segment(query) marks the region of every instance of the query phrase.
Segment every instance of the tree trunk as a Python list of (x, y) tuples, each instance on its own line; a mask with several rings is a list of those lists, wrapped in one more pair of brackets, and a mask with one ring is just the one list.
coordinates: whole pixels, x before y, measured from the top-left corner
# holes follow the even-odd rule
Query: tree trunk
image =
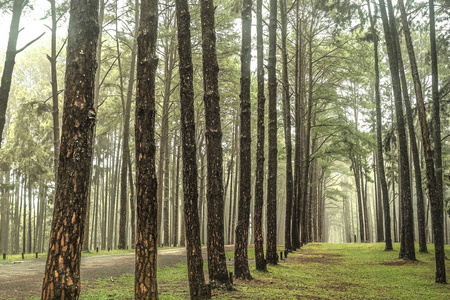
[(365, 241), (364, 230), (364, 221), (362, 204), (361, 189), (361, 178), (359, 170), (359, 166), (357, 165), (356, 158), (355, 159), (353, 152), (349, 155), (351, 156), (352, 166), (353, 171), (354, 175), (356, 188), (357, 198), (358, 207), (359, 225), (360, 241), (363, 242)]
[(58, 164), (60, 141), (60, 135), (59, 112), (59, 103), (58, 94), (59, 96), (57, 78), (56, 61), (58, 56), (56, 50), (57, 19), (56, 12), (55, 0), (50, 0), (52, 24), (51, 29), (52, 32), (51, 37), (51, 56), (46, 56), (50, 62), (51, 66), (51, 76), (52, 98), (52, 104), (53, 108), (52, 112), (53, 122), (53, 134), (54, 156), (54, 164), (55, 184), (55, 188), (57, 185), (57, 176)]
[[(118, 246), (119, 249), (125, 249), (127, 241), (126, 236), (127, 230), (127, 204), (128, 200), (127, 185), (128, 166), (130, 159), (129, 139), (130, 133), (130, 129), (131, 107), (133, 92), (135, 76), (136, 55), (137, 41), (136, 37), (137, 35), (139, 19), (139, 1), (135, 0), (135, 27), (133, 44), (131, 52), (131, 58), (128, 84), (124, 114), (123, 123), (124, 128), (123, 133), (122, 163), (121, 169), (120, 212), (119, 239)], [(131, 198), (129, 202), (133, 202)]]
[[(380, 5), (386, 42), (388, 53), (394, 95), (395, 109), (399, 142), (399, 152), (402, 159), (399, 163), (401, 164), (401, 203), (405, 203), (407, 207), (411, 207), (411, 196), (409, 170), (408, 157), (408, 153), (405, 126), (403, 116), (403, 110), (401, 90), (398, 63), (398, 55), (396, 47), (396, 38), (398, 37), (395, 25), (395, 18), (394, 20), (392, 5), (389, 5), (389, 20), (386, 10), (384, 0), (380, 0)], [(415, 260), (413, 228), (413, 220), (408, 219), (406, 221), (405, 252), (403, 259)], [(408, 216), (411, 212), (407, 212)], [(391, 2), (388, 0), (388, 5)]]
[(55, 206), (42, 294), (42, 299), (68, 298), (73, 299), (78, 299), (80, 288), (80, 262), (87, 203), (88, 199), (91, 164), (93, 130), (97, 113), (94, 108), (94, 89), (96, 65), (95, 54), (99, 29), (97, 20), (98, 16), (98, 1), (72, 0), (71, 3), (67, 55), (64, 112), (58, 172), (58, 184), (55, 199)]
[[(403, 107), (401, 91), (401, 84), (399, 76), (401, 70), (399, 69), (400, 64), (401, 54), (397, 48), (398, 43), (398, 35), (395, 20), (394, 12), (391, 0), (387, 0), (390, 25), (388, 31), (391, 31), (385, 36), (394, 44), (388, 45), (388, 56), (390, 56), (390, 66), (394, 92), (394, 98), (396, 113), (397, 128), (399, 140), (400, 167), (401, 177), (400, 175), (401, 193), (402, 213), (403, 217), (402, 222), (404, 225), (404, 237), (405, 251), (403, 259), (412, 260), (416, 260), (415, 256), (414, 241), (414, 224), (410, 178), (409, 165), (409, 160), (406, 133), (403, 114)], [(386, 21), (388, 20), (387, 16), (383, 17), (386, 8), (381, 8), (382, 16)]]
[(283, 117), (286, 151), (286, 204), (285, 227), (285, 249), (292, 252), (291, 235), (293, 192), (292, 156), (291, 118), (290, 105), (290, 90), (288, 72), (287, 39), (287, 15), (286, 0), (280, 1), (281, 15), (281, 31), (282, 53), (282, 58), (283, 62), (282, 69), (283, 93)]
[(268, 71), (268, 86), (269, 100), (268, 115), (269, 119), (268, 124), (268, 170), (267, 193), (267, 234), (266, 257), (268, 263), (271, 264), (276, 265), (278, 261), (277, 248), (277, 112), (276, 103), (277, 91), (276, 68), (276, 42), (277, 20), (277, 0), (270, 0), (269, 40)]
[(15, 58), (18, 52), (16, 49), (19, 32), (19, 25), (22, 11), (24, 7), (28, 2), (27, 0), (14, 0), (13, 4), (12, 17), (10, 28), (4, 68), (1, 80), (0, 91), (0, 146), (1, 148), (2, 135), (6, 120), (6, 116), (7, 104), (12, 80), (12, 76), (15, 63)]
[(390, 209), (389, 204), (389, 198), (387, 185), (384, 164), (383, 152), (382, 137), (382, 123), (380, 89), (380, 83), (378, 51), (378, 35), (375, 27), (376, 23), (375, 22), (376, 18), (371, 17), (370, 4), (368, 3), (372, 33), (374, 37), (374, 57), (375, 79), (376, 120), (377, 144), (377, 165), (382, 197), (384, 217), (385, 248), (385, 251), (393, 250), (392, 244), (391, 231)]
[(181, 146), (181, 142), (179, 140), (176, 135), (175, 139), (176, 155), (173, 156), (175, 162), (176, 158), (176, 169), (173, 175), (173, 183), (174, 181), (173, 188), (173, 203), (174, 207), (173, 220), (173, 244), (175, 247), (178, 245), (179, 235), (178, 237), (179, 223), (179, 214), (180, 209), (179, 204), (179, 182), (180, 164), (180, 160), (181, 154), (180, 150)]
[(133, 180), (132, 170), (131, 159), (129, 159), (128, 162), (128, 168), (130, 192), (130, 214), (131, 234), (131, 248), (135, 250), (136, 238), (136, 213), (135, 194), (134, 190), (135, 186)]
[(197, 166), (195, 132), (194, 90), (193, 83), (193, 69), (191, 49), (190, 17), (189, 8), (187, 0), (176, 0), (176, 9), (178, 36), (178, 44), (180, 83), (181, 132), (181, 140), (183, 160), (183, 182), (184, 204), (184, 215), (186, 238), (186, 246), (188, 269), (189, 286), (191, 299), (209, 299), (211, 296), (209, 286), (206, 285), (203, 270), (203, 260), (201, 252), (200, 235), (200, 225), (198, 211), (198, 189), (197, 184), (198, 170)]
[(7, 217), (9, 213), (10, 208), (9, 203), (9, 196), (10, 186), (9, 188), (10, 180), (10, 170), (5, 170), (5, 175), (4, 188), (2, 189), (1, 202), (1, 221), (0, 244), (0, 253), (8, 253), (8, 245), (9, 221)]
[(212, 0), (201, 0), (202, 45), (202, 49), (204, 86), (204, 94), (203, 98), (204, 102), (205, 110), (207, 166), (207, 174), (208, 232), (207, 244), (208, 252), (208, 268), (210, 281), (220, 284), (226, 284), (228, 288), (232, 287), (228, 280), (228, 276), (224, 246), (224, 233), (223, 210), (224, 205), (223, 192), (223, 165), (221, 120), (219, 103), (220, 99), (218, 88), (218, 75), (219, 69), (217, 60), (216, 49), (215, 18), (215, 8)]
[[(427, 169), (428, 187), (430, 195), (433, 229), (433, 235), (435, 246), (436, 270), (436, 277), (435, 281), (438, 283), (446, 283), (445, 255), (443, 231), (443, 204), (442, 161), (440, 130), (440, 108), (439, 101), (438, 78), (437, 52), (436, 45), (434, 1), (429, 0), (430, 22), (430, 35), (432, 71), (432, 84), (433, 114), (434, 125), (433, 132), (434, 146), (434, 165), (431, 153), (429, 140), (425, 141), (428, 131), (423, 129), (426, 128), (425, 108), (422, 102), (420, 105), (419, 112), (422, 116), (421, 121), (425, 152)], [(436, 167), (433, 171), (433, 165)]]
[(264, 45), (263, 40), (262, 13), (262, 0), (257, 0), (257, 8), (256, 12), (257, 24), (257, 77), (258, 92), (257, 96), (258, 100), (257, 109), (257, 139), (256, 160), (255, 183), (254, 223), (254, 230), (255, 258), (256, 270), (261, 271), (267, 271), (266, 265), (266, 261), (264, 257), (264, 242), (262, 220), (263, 215), (264, 191), (264, 160), (265, 130), (264, 126), (265, 110), (264, 79), (263, 50)]
[(251, 31), (252, 9), (252, 0), (244, 0), (242, 6), (242, 37), (241, 60), (241, 78), (240, 83), (241, 87), (240, 98), (241, 117), (240, 118), (241, 123), (240, 138), (240, 182), (238, 208), (238, 223), (236, 229), (236, 236), (234, 262), (234, 270), (236, 278), (245, 279), (252, 279), (249, 269), (247, 252), (248, 244), (251, 192), (251, 103), (250, 94), (251, 74), (250, 70), (251, 52)]
[(157, 274), (157, 238), (159, 234), (157, 224), (158, 200), (156, 196), (157, 186), (155, 167), (155, 117), (156, 113), (155, 102), (155, 79), (158, 60), (156, 54), (156, 50), (158, 26), (158, 0), (141, 0), (140, 24), (137, 37), (138, 48), (137, 61), (136, 106), (135, 120), (136, 160), (137, 203), (136, 250), (135, 277), (135, 299), (158, 299)]

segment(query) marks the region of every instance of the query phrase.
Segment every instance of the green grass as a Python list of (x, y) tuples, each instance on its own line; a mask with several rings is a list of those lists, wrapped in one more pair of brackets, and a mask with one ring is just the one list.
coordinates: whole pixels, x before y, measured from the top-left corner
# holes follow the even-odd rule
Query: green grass
[[(450, 285), (434, 284), (435, 267), (434, 262), (434, 245), (428, 245), (429, 254), (423, 254), (417, 253), (418, 262), (406, 262), (398, 259), (398, 251), (384, 251), (384, 243), (376, 244), (309, 244), (296, 252), (289, 254), (288, 259), (282, 261), (276, 266), (268, 266), (268, 273), (254, 271), (254, 264), (250, 266), (254, 279), (250, 281), (234, 280), (235, 291), (229, 292), (218, 290), (213, 290), (213, 299), (350, 299), (450, 299)], [(134, 277), (131, 273), (117, 278), (109, 279), (103, 279), (83, 284), (81, 299), (133, 299)], [(182, 264), (175, 268), (158, 269), (158, 283), (160, 294), (160, 299), (188, 299), (189, 295), (186, 264)], [(249, 248), (249, 259), (254, 257), (254, 250)], [(233, 253), (227, 252), (227, 259), (233, 257)], [(447, 261), (447, 274), (450, 274), (449, 261)], [(399, 250), (399, 244), (394, 244), (394, 249)], [(446, 251), (450, 251), (450, 247), (446, 247)], [(233, 271), (233, 267), (229, 267), (229, 271)]]

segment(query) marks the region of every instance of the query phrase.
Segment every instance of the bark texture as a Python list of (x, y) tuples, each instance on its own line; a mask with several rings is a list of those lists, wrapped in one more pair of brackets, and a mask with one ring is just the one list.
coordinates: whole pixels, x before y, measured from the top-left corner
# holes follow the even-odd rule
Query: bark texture
[(223, 187), (223, 169), (222, 136), (220, 112), (220, 98), (218, 88), (218, 75), (219, 69), (216, 52), (215, 13), (215, 8), (212, 0), (201, 0), (202, 45), (203, 76), (204, 82), (204, 94), (203, 98), (205, 109), (206, 141), (207, 163), (207, 206), (208, 214), (207, 218), (208, 230), (207, 238), (208, 258), (208, 268), (210, 281), (220, 284), (225, 284), (229, 287), (228, 277), (224, 247), (224, 221), (223, 212), (224, 208)]
[(240, 181), (238, 209), (238, 223), (236, 229), (234, 269), (236, 278), (245, 279), (251, 279), (248, 262), (248, 253), (247, 255), (248, 241), (251, 194), (251, 115), (250, 94), (251, 74), (250, 70), (251, 52), (251, 30), (252, 8), (252, 0), (244, 0), (242, 8), (242, 37), (241, 60), (241, 77), (240, 81), (241, 85), (240, 102), (241, 111), (240, 144)]
[(67, 51), (67, 62), (65, 82), (64, 111), (58, 172), (58, 183), (55, 199), (55, 205), (50, 238), (49, 249), (42, 292), (42, 299), (78, 299), (80, 288), (80, 262), (87, 204), (89, 193), (93, 130), (95, 124), (96, 114), (94, 106), (94, 90), (96, 66), (96, 48), (99, 29), (98, 24), (98, 1), (84, 0), (72, 0), (70, 7), (69, 33)]
[(256, 160), (255, 183), (254, 225), (255, 262), (257, 271), (267, 271), (266, 265), (266, 261), (264, 257), (264, 244), (262, 220), (263, 212), (264, 193), (263, 189), (264, 173), (264, 159), (265, 130), (264, 126), (265, 108), (264, 79), (263, 50), (263, 39), (262, 16), (262, 0), (257, 0), (257, 83), (258, 87), (257, 122), (257, 139)]
[(191, 299), (207, 299), (211, 298), (209, 286), (205, 284), (205, 280), (203, 270), (203, 260), (201, 252), (200, 233), (200, 224), (198, 212), (198, 189), (197, 182), (198, 172), (196, 156), (195, 123), (194, 98), (193, 77), (193, 69), (191, 49), (190, 16), (188, 4), (187, 0), (176, 0), (176, 10), (178, 34), (178, 43), (180, 83), (181, 130), (181, 138), (183, 161), (183, 181), (184, 203), (184, 216), (186, 232), (186, 245), (188, 268), (189, 286)]
[(267, 234), (266, 257), (268, 263), (271, 264), (276, 265), (278, 261), (277, 248), (277, 112), (276, 103), (277, 91), (276, 68), (276, 42), (277, 20), (277, 0), (270, 0), (269, 42), (268, 69), (268, 90), (269, 100), (268, 115), (269, 119), (268, 124), (268, 152), (268, 166), (267, 199)]
[(137, 65), (137, 82), (136, 99), (135, 128), (136, 150), (136, 186), (137, 200), (136, 251), (135, 278), (135, 299), (158, 299), (157, 274), (157, 214), (158, 204), (156, 196), (157, 186), (155, 163), (155, 117), (156, 113), (155, 104), (155, 79), (158, 60), (156, 56), (156, 49), (158, 22), (158, 0), (142, 0), (141, 5), (140, 24), (137, 39), (138, 44)]

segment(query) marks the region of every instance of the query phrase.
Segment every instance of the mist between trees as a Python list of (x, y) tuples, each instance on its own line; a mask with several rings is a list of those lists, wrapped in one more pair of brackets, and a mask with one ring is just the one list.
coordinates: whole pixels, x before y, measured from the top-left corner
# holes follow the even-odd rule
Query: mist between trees
[[(247, 244), (255, 244), (257, 268), (264, 270), (266, 263), (277, 264), (276, 245), (284, 244), (287, 251), (295, 251), (308, 242), (356, 243), (361, 242), (386, 242), (386, 250), (392, 250), (392, 242), (401, 242), (400, 258), (415, 260), (415, 251), (427, 252), (427, 242), (436, 243), (436, 282), (446, 282), (443, 245), (449, 242), (449, 111), (450, 78), (449, 67), (449, 1), (306, 1), (189, 1), (63, 1), (49, 0), (42, 20), (50, 34), (31, 38), (22, 49), (16, 49), (23, 20), (34, 13), (32, 0), (0, 1), (1, 16), (11, 19), (8, 45), (1, 45), (0, 60), (4, 62), (0, 94), (0, 163), (1, 202), (0, 252), (11, 254), (50, 251), (58, 242), (55, 214), (61, 213), (61, 231), (77, 231), (75, 242), (69, 236), (63, 244), (77, 243), (85, 251), (138, 247), (137, 253), (156, 263), (156, 246), (207, 246), (209, 280), (231, 287), (223, 253), (224, 244), (236, 244), (235, 277), (251, 279), (246, 252)], [(151, 292), (157, 298), (157, 282), (147, 287), (136, 283), (136, 294)], [(195, 278), (201, 287), (194, 296), (209, 297), (204, 278)], [(87, 10), (92, 19), (81, 26)], [(77, 9), (75, 5), (88, 5), (86, 11)], [(153, 275), (153, 266), (141, 266)]]

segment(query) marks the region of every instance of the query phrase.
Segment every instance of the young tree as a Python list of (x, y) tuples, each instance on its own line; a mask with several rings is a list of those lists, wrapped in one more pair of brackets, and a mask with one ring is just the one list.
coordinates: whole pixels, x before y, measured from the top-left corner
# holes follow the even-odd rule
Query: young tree
[(158, 299), (157, 276), (157, 211), (158, 205), (156, 196), (157, 186), (155, 163), (155, 154), (156, 150), (155, 139), (155, 117), (156, 113), (155, 100), (155, 79), (158, 60), (156, 54), (156, 50), (158, 26), (158, 0), (142, 0), (141, 4), (140, 23), (137, 38), (138, 48), (137, 61), (136, 105), (135, 122), (136, 168), (137, 209), (135, 283), (135, 299)]
[(186, 247), (188, 267), (189, 286), (191, 299), (210, 299), (210, 291), (209, 286), (205, 284), (205, 280), (203, 270), (203, 262), (200, 239), (200, 225), (198, 213), (198, 188), (197, 179), (198, 173), (196, 156), (195, 125), (193, 73), (191, 46), (190, 19), (189, 7), (187, 0), (176, 0), (176, 10), (178, 34), (179, 71), (180, 75), (180, 97), (181, 119), (181, 129), (183, 160), (183, 180), (184, 202), (184, 216), (186, 232)]
[(236, 228), (235, 259), (235, 277), (243, 279), (251, 279), (248, 262), (247, 246), (248, 244), (248, 233), (250, 213), (251, 191), (251, 122), (250, 89), (251, 77), (250, 79), (251, 43), (252, 0), (244, 0), (242, 6), (242, 28), (241, 73), (241, 91), (240, 95), (241, 103), (241, 108), (240, 153), (240, 182), (238, 209), (238, 224)]
[(55, 199), (55, 204), (50, 241), (42, 292), (42, 299), (78, 299), (80, 288), (80, 262), (84, 229), (84, 221), (86, 213), (91, 164), (93, 128), (95, 124), (96, 114), (94, 107), (94, 91), (96, 64), (95, 58), (98, 33), (98, 1), (84, 0), (72, 0), (71, 3), (67, 52), (67, 63), (65, 84), (64, 111), (58, 172), (58, 184)]
[(201, 0), (202, 56), (203, 65), (204, 91), (203, 102), (204, 100), (205, 111), (207, 166), (207, 180), (208, 234), (207, 238), (208, 258), (208, 265), (209, 277), (211, 281), (229, 286), (224, 245), (224, 225), (223, 210), (224, 206), (223, 191), (223, 162), (221, 121), (220, 110), (220, 98), (218, 88), (218, 73), (219, 69), (216, 52), (215, 15), (215, 8), (212, 0)]
[(269, 118), (268, 125), (268, 166), (267, 197), (267, 235), (266, 258), (268, 263), (276, 265), (278, 261), (277, 248), (277, 114), (276, 101), (277, 91), (276, 68), (276, 46), (277, 12), (277, 0), (270, 0), (269, 42), (268, 69), (268, 85), (269, 101), (268, 114)]

